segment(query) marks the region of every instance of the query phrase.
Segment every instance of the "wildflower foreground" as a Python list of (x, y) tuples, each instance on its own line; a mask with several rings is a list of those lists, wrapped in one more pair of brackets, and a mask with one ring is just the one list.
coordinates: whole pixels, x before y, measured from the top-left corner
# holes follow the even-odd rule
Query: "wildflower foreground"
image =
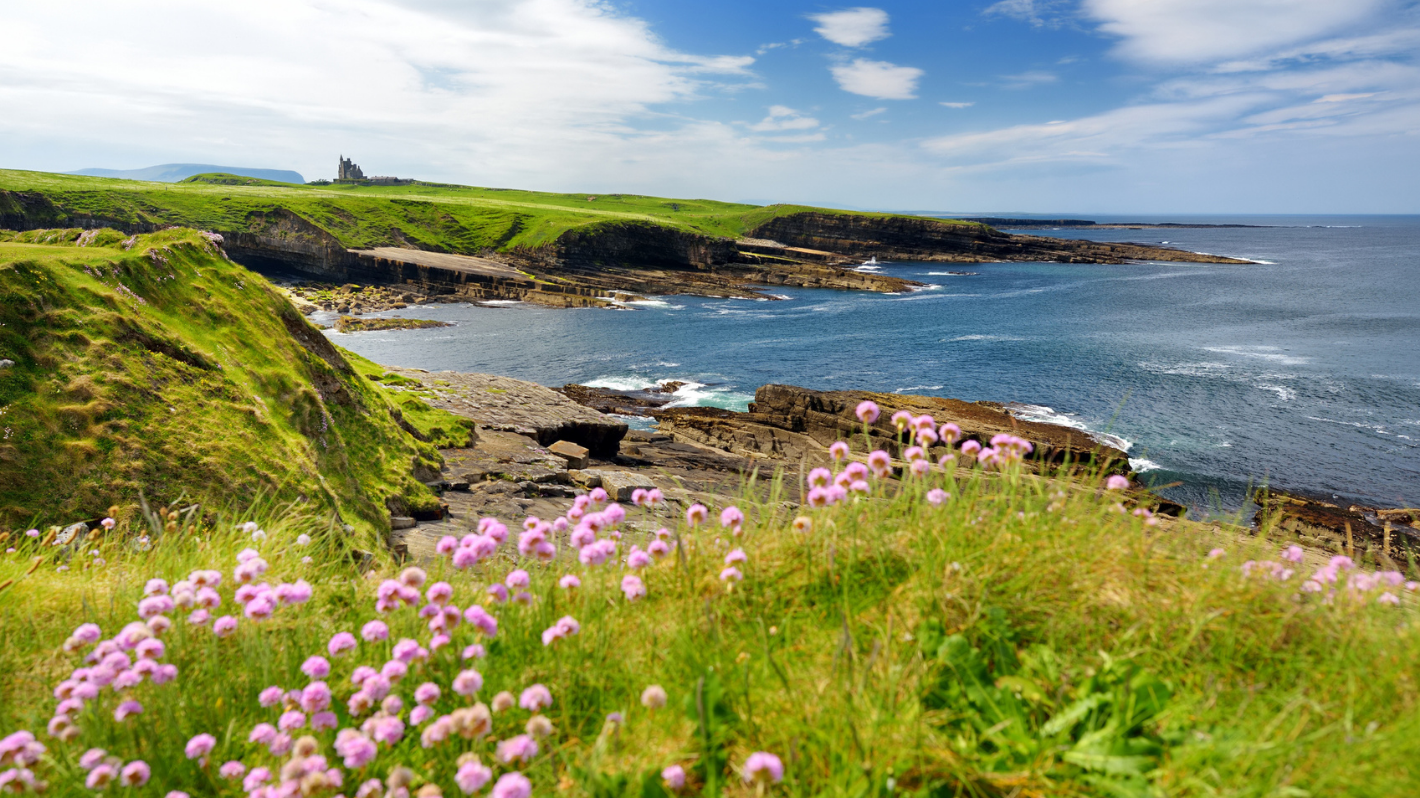
[[(1420, 784), (1413, 582), (1338, 558), (1309, 574), (1296, 547), (1203, 534), (1200, 528), (1124, 511), (1113, 482), (1068, 482), (1020, 473), (1026, 443), (1005, 437), (958, 463), (905, 448), (905, 463), (835, 445), (836, 467), (811, 472), (808, 484), (749, 491), (738, 507), (690, 507), (678, 528), (634, 533), (660, 495), (643, 491), (625, 508), (594, 490), (561, 519), (485, 519), (421, 567), (378, 564), (362, 574), (326, 523), (289, 511), (251, 520), (168, 516), (153, 523), (121, 522), (75, 551), (19, 532), (0, 564), (0, 793), (281, 796), (586, 795), (1397, 795)], [(908, 419), (907, 434), (939, 440), (954, 433)], [(778, 499), (787, 492), (806, 497), (799, 511)]]

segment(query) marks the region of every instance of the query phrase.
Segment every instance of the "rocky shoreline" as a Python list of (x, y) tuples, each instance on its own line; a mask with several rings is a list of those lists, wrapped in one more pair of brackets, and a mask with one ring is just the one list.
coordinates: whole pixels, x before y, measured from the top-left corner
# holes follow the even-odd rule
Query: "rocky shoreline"
[[(1028, 472), (1090, 474), (1129, 474), (1127, 454), (1074, 428), (1017, 419), (998, 403), (859, 391), (820, 391), (785, 385), (762, 385), (746, 413), (701, 407), (669, 407), (676, 384), (640, 391), (622, 391), (571, 384), (555, 389), (496, 375), (390, 368), (406, 379), (392, 389), (414, 391), (428, 403), (477, 422), (480, 433), (473, 448), (444, 450), (446, 462), (436, 488), (441, 489), (445, 508), (437, 517), (396, 522), (395, 548), (416, 557), (426, 556), (441, 535), (459, 534), (483, 515), (552, 517), (565, 511), (573, 496), (599, 486), (625, 502), (636, 489), (659, 488), (667, 498), (667, 506), (634, 522), (652, 529), (694, 502), (731, 502), (748, 485), (768, 500), (768, 476), (782, 472), (788, 491), (777, 499), (795, 505), (806, 470), (829, 463), (828, 445), (838, 440), (852, 440), (855, 458), (863, 457), (868, 447), (885, 449), (897, 459), (903, 454), (889, 416), (897, 410), (930, 414), (940, 423), (957, 423), (963, 434), (956, 447), (933, 446), (928, 454), (934, 459), (973, 439), (986, 445), (995, 434), (1007, 433), (1030, 440), (1035, 450), (1025, 464)], [(1397, 564), (1420, 553), (1420, 510), (1339, 506), (1276, 489), (1258, 492), (1252, 531), (1210, 522), (1211, 530), (1241, 536), (1271, 529), (1316, 549)], [(1187, 509), (1134, 483), (1126, 495), (1127, 505), (1149, 508), (1165, 519), (1183, 517)], [(852, 411), (863, 399), (878, 402), (884, 413), (865, 430)], [(628, 415), (655, 419), (655, 431), (629, 429)], [(1072, 489), (1089, 489), (1089, 483), (1065, 482)], [(898, 473), (906, 463), (894, 460)]]

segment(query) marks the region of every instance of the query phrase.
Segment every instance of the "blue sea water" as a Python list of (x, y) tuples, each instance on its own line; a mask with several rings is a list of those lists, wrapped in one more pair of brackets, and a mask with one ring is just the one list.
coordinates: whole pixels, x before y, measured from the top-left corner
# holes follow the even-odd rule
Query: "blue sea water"
[(859, 388), (1017, 403), (1025, 416), (1075, 425), (1122, 438), (1136, 467), (1154, 484), (1183, 483), (1164, 492), (1200, 511), (1238, 509), (1251, 485), (1267, 484), (1381, 506), (1420, 506), (1420, 217), (1177, 217), (1115, 220), (1260, 224), (1262, 228), (1027, 231), (1033, 234), (1153, 243), (1256, 260), (1248, 265), (1149, 263), (1124, 265), (884, 263), (881, 272), (929, 283), (928, 289), (900, 295), (776, 288), (783, 302), (668, 296), (626, 312), (459, 305), (425, 306), (387, 314), (453, 321), (454, 328), (332, 335), (339, 344), (382, 363), (430, 369), (493, 372), (556, 386), (570, 382), (632, 389), (671, 379), (692, 382), (678, 393), (679, 402), (743, 409), (757, 386), (774, 381), (824, 389)]

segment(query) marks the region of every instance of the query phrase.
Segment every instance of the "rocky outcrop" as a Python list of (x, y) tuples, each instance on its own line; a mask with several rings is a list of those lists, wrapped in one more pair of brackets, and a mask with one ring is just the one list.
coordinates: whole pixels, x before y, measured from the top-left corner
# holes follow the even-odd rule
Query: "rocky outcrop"
[(1365, 555), (1378, 559), (1402, 561), (1409, 555), (1420, 554), (1420, 509), (1380, 509), (1356, 505), (1341, 506), (1324, 500), (1272, 488), (1264, 488), (1255, 492), (1253, 499), (1259, 508), (1254, 523), (1261, 528), (1275, 527), (1290, 533), (1313, 546), (1352, 556)]
[(416, 369), (390, 368), (393, 373), (420, 382), (428, 404), (476, 421), (481, 427), (525, 435), (544, 447), (563, 439), (588, 448), (595, 457), (612, 457), (617, 453), (620, 442), (627, 432), (627, 424), (582, 406), (548, 388), (529, 382), (494, 375), (448, 371), (432, 372)]
[[(1032, 458), (1040, 463), (1101, 466), (1110, 471), (1127, 472), (1127, 456), (1123, 451), (1101, 443), (1073, 428), (1020, 420), (996, 406), (937, 397), (897, 395), (860, 391), (819, 391), (788, 385), (767, 385), (759, 388), (746, 414), (709, 408), (669, 408), (652, 411), (663, 431), (736, 454), (792, 460), (824, 458), (828, 445), (839, 440), (856, 440), (855, 448), (860, 448), (865, 426), (854, 417), (854, 409), (864, 400), (876, 401), (882, 412), (877, 422), (866, 430), (873, 447), (899, 454), (898, 431), (891, 425), (890, 415), (899, 410), (932, 415), (938, 424), (955, 423), (962, 429), (963, 439), (987, 444), (994, 435), (1008, 433), (1030, 440), (1035, 448)], [(934, 447), (933, 456), (946, 453), (946, 447)]]
[(804, 212), (775, 217), (749, 232), (752, 237), (862, 258), (953, 262), (1014, 261), (1051, 261), (1069, 263), (1122, 263), (1139, 260), (1240, 263), (1248, 261), (1147, 245), (1107, 243), (1006, 234), (982, 224), (941, 221), (922, 217), (865, 215)]

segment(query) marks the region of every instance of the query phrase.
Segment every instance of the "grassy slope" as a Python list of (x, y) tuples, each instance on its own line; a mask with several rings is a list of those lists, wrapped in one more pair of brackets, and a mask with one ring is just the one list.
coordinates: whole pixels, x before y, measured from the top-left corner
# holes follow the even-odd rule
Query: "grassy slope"
[[(79, 230), (30, 232), (0, 242), (0, 356), (17, 362), (0, 373), (0, 411), (5, 437), (0, 443), (0, 524), (57, 523), (102, 516), (110, 505), (134, 502), (141, 488), (153, 499), (166, 501), (182, 494), (205, 503), (250, 503), (258, 494), (288, 500), (302, 495), (327, 508), (338, 508), (348, 522), (368, 532), (386, 526), (384, 498), (395, 495), (407, 505), (430, 507), (436, 499), (410, 475), (413, 461), (438, 462), (438, 452), (397, 427), (383, 393), (357, 374), (325, 340), (260, 277), (231, 262), (192, 230), (172, 230), (138, 237), (130, 250), (119, 246), (126, 236), (108, 230), (82, 248), (72, 243)], [(457, 436), (463, 424), (449, 415), (442, 427)], [(312, 341), (317, 353), (297, 342), (292, 330)]]
[[(808, 211), (838, 214), (847, 211), (786, 205), (758, 206), (702, 200), (680, 200), (624, 194), (605, 195), (563, 194), (505, 189), (428, 185), (394, 186), (305, 186), (259, 181), (246, 185), (226, 185), (249, 180), (208, 177), (172, 184), (6, 170), (0, 170), (0, 190), (43, 192), (70, 214), (92, 215), (124, 222), (166, 223), (210, 230), (247, 229), (247, 213), (285, 207), (326, 229), (351, 248), (399, 244), (390, 231), (396, 227), (406, 239), (424, 248), (466, 253), (546, 245), (568, 230), (615, 222), (651, 222), (712, 236), (737, 237), (775, 216)], [(892, 214), (856, 214), (887, 217)]]
[[(752, 509), (746, 535), (732, 544), (719, 528), (680, 529), (686, 550), (643, 571), (650, 595), (632, 604), (619, 595), (622, 565), (585, 569), (566, 553), (552, 566), (517, 561), (510, 541), (499, 556), (462, 573), (437, 564), (430, 577), (452, 582), (456, 606), (484, 603), (501, 621), (486, 658), (473, 663), (486, 679), (479, 700), (541, 681), (552, 690), (555, 734), (527, 771), (540, 794), (657, 796), (660, 768), (683, 763), (697, 788), (712, 782), (742, 796), (735, 769), (755, 749), (776, 752), (788, 765), (782, 795), (1384, 796), (1413, 794), (1420, 784), (1419, 641), (1413, 606), (1298, 595), (1297, 584), (1239, 574), (1242, 559), (1276, 549), (1234, 541), (1222, 560), (1203, 557), (1214, 543), (1168, 527), (1152, 530), (1088, 493), (1055, 494), (1048, 481), (959, 477), (941, 479), (955, 497), (941, 508), (923, 502), (923, 484), (891, 498), (814, 512), (814, 532), (803, 536), (764, 506)], [(108, 717), (118, 698), (108, 691), (80, 720), (85, 736), (67, 747), (53, 740), (57, 795), (82, 794), (73, 760), (91, 744), (154, 765), (155, 781), (132, 795), (237, 794), (182, 757), (183, 743), (199, 731), (218, 735), (214, 760), (278, 766), (245, 736), (254, 723), (275, 721), (281, 709), (260, 709), (255, 694), (266, 685), (303, 686), (299, 665), (337, 630), (357, 631), (371, 616), (375, 580), (355, 579), (345, 563), (292, 544), (310, 518), (267, 518), (269, 581), (309, 579), (317, 598), (222, 642), (180, 621), (167, 640), (181, 690), (143, 685), (131, 694), (145, 704), (144, 723), (125, 730)], [(56, 651), (75, 624), (94, 620), (110, 635), (131, 619), (146, 578), (177, 580), (196, 568), (232, 569), (237, 549), (250, 544), (227, 518), (219, 529), (163, 537), (152, 554), (133, 553), (121, 529), (102, 546), (108, 564), (56, 573), (53, 552), (26, 578), (32, 546), (0, 562), (0, 580), (21, 579), (0, 597), (0, 733), (43, 726), (56, 704), (49, 689), (77, 660)], [(426, 751), (413, 730), (347, 786), (406, 764), (453, 796), (454, 759), (467, 750), (492, 763), (491, 743), (457, 738)], [(479, 636), (466, 624), (455, 630), (453, 643), (394, 687), (409, 708), (413, 686), (430, 679), (443, 687), (440, 714), (467, 703), (447, 689), (460, 667), (456, 652)], [(532, 572), (533, 606), (489, 605), (482, 589), (519, 564)], [(329, 680), (344, 727), (351, 668), (389, 657), (386, 642), (337, 660)], [(730, 592), (716, 578), (730, 544), (745, 547), (744, 580)], [(581, 634), (546, 648), (539, 633), (565, 613), (581, 621)], [(430, 639), (412, 609), (391, 614), (392, 638)], [(494, 737), (517, 735), (530, 713), (516, 709), (494, 717)], [(637, 704), (648, 684), (664, 685), (671, 702), (653, 714)], [(583, 588), (570, 594), (555, 584), (566, 571), (582, 574)], [(620, 730), (603, 725), (611, 711), (626, 715)], [(645, 544), (645, 534), (629, 532), (621, 545)], [(319, 735), (328, 757), (334, 732)]]

